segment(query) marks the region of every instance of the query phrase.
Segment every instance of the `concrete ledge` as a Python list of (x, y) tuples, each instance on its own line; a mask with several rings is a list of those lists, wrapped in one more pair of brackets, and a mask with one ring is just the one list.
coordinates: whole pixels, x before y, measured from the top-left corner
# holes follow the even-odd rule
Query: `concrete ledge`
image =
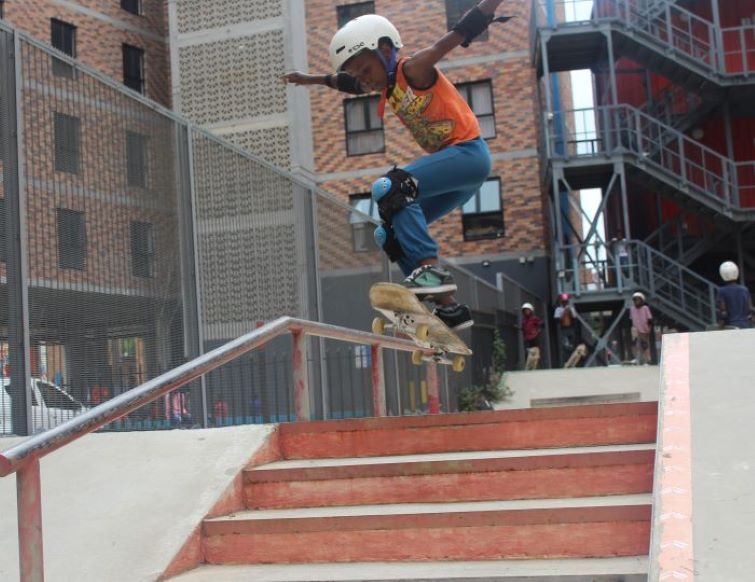
[[(218, 429), (92, 434), (46, 457), (41, 463), (43, 521), (46, 580), (86, 582), (136, 582), (157, 580), (197, 527), (272, 432), (274, 426), (245, 426)], [(15, 476), (0, 479), (0, 580), (18, 580), (18, 559)], [(0, 439), (0, 447), (5, 449), (22, 439)]]

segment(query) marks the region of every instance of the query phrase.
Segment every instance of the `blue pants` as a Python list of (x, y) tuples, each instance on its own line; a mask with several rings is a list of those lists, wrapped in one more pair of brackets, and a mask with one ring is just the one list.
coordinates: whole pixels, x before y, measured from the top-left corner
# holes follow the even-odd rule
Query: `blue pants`
[(490, 174), (492, 161), (488, 146), (482, 138), (454, 145), (423, 157), (407, 165), (403, 169), (411, 173), (418, 181), (419, 194), (416, 201), (393, 215), (392, 224), (397, 239), (405, 255), (397, 262), (406, 276), (418, 267), (420, 260), (438, 257), (438, 243), (429, 235), (428, 225), (457, 208), (461, 207), (476, 193)]

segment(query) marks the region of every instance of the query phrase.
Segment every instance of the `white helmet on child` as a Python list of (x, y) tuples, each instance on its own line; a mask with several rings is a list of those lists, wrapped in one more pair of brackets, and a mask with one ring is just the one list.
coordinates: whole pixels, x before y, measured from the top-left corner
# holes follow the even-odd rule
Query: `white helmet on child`
[(739, 270), (737, 266), (734, 262), (730, 261), (726, 261), (720, 265), (719, 270), (720, 275), (723, 281), (727, 282), (732, 281), (736, 281), (739, 276)]
[(527, 302), (523, 304), (521, 308), (522, 310), (527, 309), (531, 309), (529, 310), (534, 311), (534, 308), (532, 304)]
[(387, 18), (374, 14), (367, 14), (356, 18), (348, 22), (336, 32), (331, 41), (329, 50), (332, 67), (336, 72), (340, 71), (347, 60), (364, 50), (376, 50), (380, 39), (387, 37), (397, 50), (403, 47), (398, 30)]
[(645, 301), (645, 297), (644, 294), (638, 291), (638, 292), (633, 293), (632, 298), (633, 299), (639, 298), (640, 299), (644, 302)]

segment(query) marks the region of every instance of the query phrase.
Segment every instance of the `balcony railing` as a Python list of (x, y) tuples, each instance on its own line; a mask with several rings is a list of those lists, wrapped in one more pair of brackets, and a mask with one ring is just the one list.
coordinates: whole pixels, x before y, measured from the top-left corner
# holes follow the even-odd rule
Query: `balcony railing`
[(565, 159), (626, 154), (635, 156), (639, 164), (659, 171), (680, 191), (686, 193), (694, 191), (701, 200), (706, 200), (718, 211), (725, 211), (755, 208), (755, 161), (736, 162), (637, 109), (626, 105), (620, 105), (559, 112), (546, 115), (547, 154), (549, 158)]
[(715, 306), (716, 286), (690, 269), (664, 255), (641, 241), (628, 240), (615, 242), (607, 246), (599, 244), (590, 244), (562, 246), (556, 250), (558, 293), (570, 293), (576, 297), (592, 294), (623, 294), (627, 292), (641, 291), (678, 321), (694, 328), (703, 329), (715, 321)]
[(536, 4), (534, 12), (537, 16), (537, 27), (575, 26), (588, 22), (616, 22), (665, 50), (670, 49), (698, 66), (703, 64), (710, 72), (724, 76), (746, 76), (755, 72), (755, 28), (752, 24), (729, 28), (717, 28), (715, 24), (670, 1), (657, 2), (650, 6), (638, 0), (535, 0)]

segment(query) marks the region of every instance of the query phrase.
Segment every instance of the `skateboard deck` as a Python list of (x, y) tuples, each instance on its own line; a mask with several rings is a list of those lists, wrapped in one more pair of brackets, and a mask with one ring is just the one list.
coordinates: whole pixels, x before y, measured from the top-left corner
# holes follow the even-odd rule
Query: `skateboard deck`
[(580, 343), (574, 350), (566, 362), (563, 368), (571, 368), (576, 366), (587, 354), (587, 349), (585, 343)]
[[(384, 333), (387, 320), (395, 332), (407, 335), (421, 348), (434, 350), (434, 355), (428, 356), (421, 350), (414, 351), (412, 361), (417, 364), (428, 360), (451, 365), (455, 371), (461, 371), (465, 364), (464, 356), (472, 355), (472, 350), (444, 323), (427, 308), (412, 292), (401, 285), (381, 282), (371, 286), (369, 293), (370, 303), (385, 319), (378, 317), (373, 320), (372, 331), (378, 334)], [(450, 360), (448, 354), (455, 354)]]

